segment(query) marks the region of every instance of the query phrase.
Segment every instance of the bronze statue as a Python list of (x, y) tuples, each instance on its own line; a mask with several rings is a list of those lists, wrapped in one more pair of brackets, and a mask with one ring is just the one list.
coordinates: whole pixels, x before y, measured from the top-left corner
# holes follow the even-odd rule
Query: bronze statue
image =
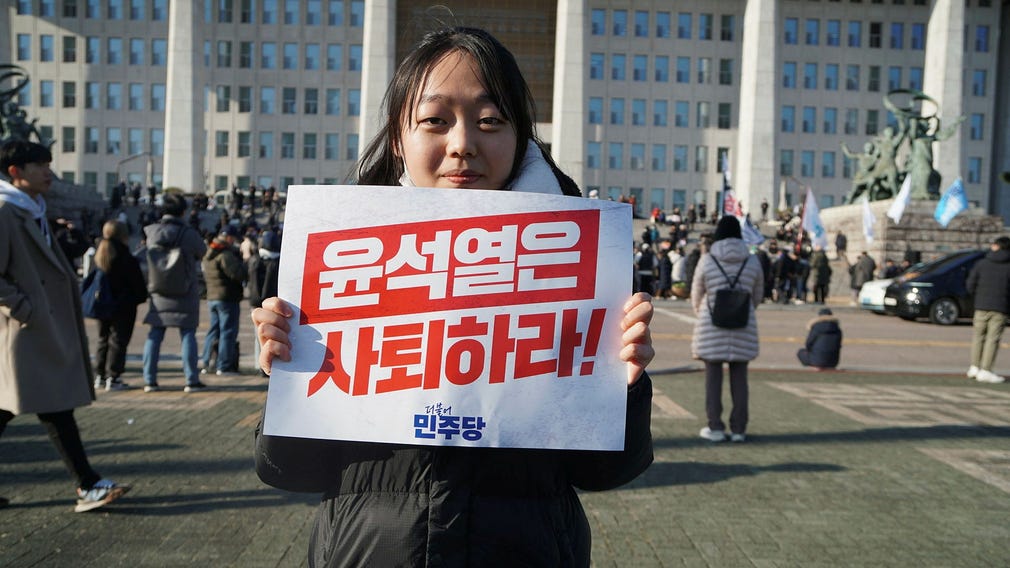
[(29, 79), (25, 70), (18, 66), (4, 63), (0, 68), (0, 87), (9, 81), (14, 85), (8, 88), (0, 88), (0, 144), (9, 140), (23, 140), (30, 141), (33, 134), (36, 142), (48, 147), (56, 141), (44, 138), (41, 134), (36, 125), (38, 119), (28, 120), (26, 111), (20, 107), (16, 100), (18, 93), (28, 86)]

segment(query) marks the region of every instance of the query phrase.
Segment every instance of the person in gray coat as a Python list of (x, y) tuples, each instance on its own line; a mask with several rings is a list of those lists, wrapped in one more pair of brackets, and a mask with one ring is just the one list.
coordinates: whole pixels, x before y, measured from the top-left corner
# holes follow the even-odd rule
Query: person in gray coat
[[(144, 322), (151, 326), (144, 346), (143, 359), (143, 372), (145, 383), (145, 392), (154, 392), (159, 390), (157, 375), (161, 344), (167, 327), (179, 327), (182, 344), (182, 359), (186, 381), (185, 392), (204, 390), (207, 386), (199, 381), (199, 374), (196, 332), (199, 321), (200, 301), (197, 274), (197, 266), (206, 251), (206, 245), (198, 232), (187, 225), (183, 218), (187, 205), (184, 197), (174, 194), (167, 194), (164, 198), (164, 214), (160, 222), (144, 227), (147, 245), (159, 245), (166, 247), (178, 246), (184, 259), (191, 264), (187, 272), (191, 277), (185, 294), (178, 296), (167, 296), (150, 287), (149, 310)], [(155, 270), (150, 265), (148, 271)]]
[[(49, 166), (53, 157), (45, 146), (24, 141), (9, 141), (0, 148), (0, 173), (10, 178), (10, 183), (0, 179), (0, 337), (0, 419), (0, 435), (15, 415), (36, 414), (67, 468), (77, 481), (77, 501), (75, 512), (89, 511), (105, 505), (124, 495), (129, 488), (102, 477), (90, 466), (73, 413), (75, 408), (89, 405), (95, 396), (77, 276), (47, 224), (45, 197), (54, 178)], [(10, 503), (6, 498), (0, 498), (0, 509)]]
[[(714, 442), (726, 441), (725, 424), (722, 420), (722, 393), (723, 363), (728, 363), (731, 398), (734, 405), (729, 417), (732, 442), (744, 442), (748, 418), (748, 398), (747, 366), (759, 353), (757, 324), (754, 310), (763, 298), (764, 277), (760, 262), (751, 256), (748, 248), (742, 239), (739, 221), (733, 216), (724, 216), (719, 220), (709, 252), (700, 259), (692, 281), (691, 300), (697, 318), (692, 339), (692, 355), (705, 362), (706, 406), (708, 425), (700, 431), (700, 436)], [(747, 326), (737, 329), (718, 328), (712, 321), (710, 307), (717, 290), (730, 287), (730, 283), (723, 271), (732, 279), (739, 273), (736, 289), (748, 290), (752, 296)]]

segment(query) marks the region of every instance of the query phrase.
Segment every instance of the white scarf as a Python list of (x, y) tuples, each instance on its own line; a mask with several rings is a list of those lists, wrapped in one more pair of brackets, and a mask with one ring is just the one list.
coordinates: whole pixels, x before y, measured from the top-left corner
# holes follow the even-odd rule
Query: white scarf
[(33, 198), (27, 194), (4, 180), (0, 180), (0, 200), (26, 211), (39, 223), (47, 244), (51, 244), (51, 237), (48, 223), (46, 220), (46, 202), (42, 196), (38, 195)]
[[(522, 192), (562, 195), (562, 191), (559, 182), (543, 156), (542, 149), (532, 140), (528, 140), (527, 150), (520, 166), (519, 173), (510, 185), (504, 189)], [(417, 187), (410, 177), (404, 163), (404, 171), (399, 180), (401, 186), (408, 187)]]

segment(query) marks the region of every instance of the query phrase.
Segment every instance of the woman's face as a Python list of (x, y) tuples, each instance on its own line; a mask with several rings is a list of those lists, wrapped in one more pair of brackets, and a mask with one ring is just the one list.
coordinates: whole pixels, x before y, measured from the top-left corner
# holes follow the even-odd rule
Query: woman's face
[(517, 141), (514, 127), (507, 122), (479, 79), (476, 66), (470, 56), (456, 52), (446, 55), (430, 72), (417, 99), (417, 106), (407, 114), (401, 137), (402, 144), (400, 153), (413, 184), (423, 187), (466, 189), (501, 189), (509, 177), (515, 156)]

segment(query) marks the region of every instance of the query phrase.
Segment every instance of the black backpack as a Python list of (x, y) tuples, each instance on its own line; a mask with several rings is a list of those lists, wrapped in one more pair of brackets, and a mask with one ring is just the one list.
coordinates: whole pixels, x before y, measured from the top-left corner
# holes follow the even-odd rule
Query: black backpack
[(184, 296), (188, 293), (195, 274), (193, 274), (192, 261), (185, 256), (180, 246), (184, 234), (189, 228), (182, 224), (173, 244), (167, 247), (149, 243), (146, 253), (148, 268), (148, 292), (170, 297), (177, 297)]
[(735, 278), (731, 280), (719, 262), (714, 256), (710, 256), (729, 284), (729, 288), (723, 288), (715, 291), (714, 305), (712, 299), (712, 294), (708, 294), (708, 305), (713, 325), (721, 328), (732, 329), (738, 329), (746, 327), (749, 322), (749, 314), (751, 303), (751, 295), (749, 291), (741, 289), (736, 289), (741, 274), (750, 256), (743, 262)]

